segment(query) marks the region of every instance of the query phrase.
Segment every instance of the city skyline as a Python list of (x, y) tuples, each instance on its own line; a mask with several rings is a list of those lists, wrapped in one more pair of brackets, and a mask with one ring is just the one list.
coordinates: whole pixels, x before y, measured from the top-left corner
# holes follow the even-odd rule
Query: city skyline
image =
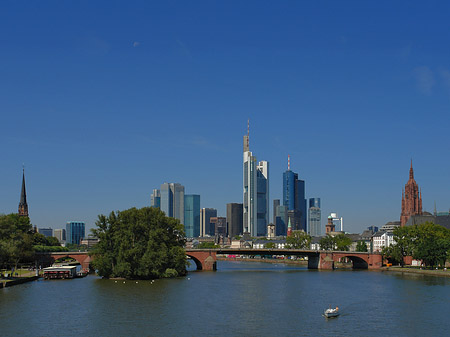
[(307, 4), (291, 2), (262, 5), (256, 2), (239, 4), (209, 4), (201, 1), (195, 4), (116, 4), (107, 11), (92, 4), (28, 4), (32, 10), (15, 3), (0, 4), (3, 50), (1, 63), (0, 104), (4, 128), (0, 137), (4, 159), (0, 168), (0, 213), (16, 212), (20, 197), (21, 167), (25, 162), (28, 211), (33, 225), (40, 227), (63, 228), (72, 218), (85, 221), (87, 230), (93, 228), (97, 215), (134, 207), (149, 206), (152, 189), (167, 181), (178, 181), (191, 193), (201, 195), (201, 208), (216, 208), (219, 216), (225, 216), (227, 203), (242, 203), (242, 137), (247, 119), (251, 120), (252, 152), (270, 162), (270, 220), (273, 199), (282, 199), (282, 174), (286, 169), (286, 156), (291, 155), (291, 167), (306, 183), (306, 198), (321, 197), (322, 220), (333, 211), (345, 218), (345, 231), (359, 232), (371, 225), (381, 226), (387, 222), (400, 220), (402, 189), (407, 181), (411, 157), (416, 180), (422, 189), (423, 211), (433, 212), (435, 201), (439, 212), (450, 209), (449, 184), (448, 132), (450, 92), (450, 68), (446, 13), (450, 10), (449, 3), (434, 5), (415, 2), (389, 4), (389, 9), (373, 4)]

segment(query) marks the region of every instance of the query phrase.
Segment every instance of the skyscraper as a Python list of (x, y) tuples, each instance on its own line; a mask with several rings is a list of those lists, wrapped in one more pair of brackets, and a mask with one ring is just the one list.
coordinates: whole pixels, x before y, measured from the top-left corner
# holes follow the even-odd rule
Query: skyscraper
[(211, 217), (217, 217), (217, 210), (213, 208), (202, 208), (200, 212), (200, 236), (204, 237), (205, 236), (209, 235), (213, 236), (215, 231), (214, 226), (215, 225), (210, 222)]
[(405, 187), (404, 191), (402, 191), (402, 196), (401, 221), (401, 226), (405, 226), (405, 225), (411, 215), (422, 215), (422, 196), (417, 184), (414, 178), (414, 174), (411, 159), (411, 165), (409, 175), (409, 179)]
[(244, 137), (243, 151), (244, 149), (243, 158), (243, 232), (248, 233), (252, 236), (265, 236), (268, 223), (269, 223), (269, 163), (266, 161), (260, 161), (257, 165), (257, 159), (249, 149), (249, 127), (247, 133)]
[(54, 231), (54, 235), (58, 240), (61, 243), (66, 241), (66, 230), (64, 229), (55, 229)]
[(178, 183), (162, 183), (160, 191), (160, 208), (168, 217), (172, 217), (178, 219), (184, 225), (184, 186)]
[(226, 219), (227, 223), (227, 233), (230, 238), (232, 238), (238, 235), (242, 234), (243, 224), (243, 203), (227, 203), (227, 215)]
[(310, 198), (309, 201), (309, 218), (308, 233), (312, 236), (321, 236), (321, 211), (320, 198)]
[(275, 209), (275, 225), (276, 229), (275, 229), (277, 237), (278, 236), (286, 236), (287, 234), (288, 216), (288, 211), (286, 206), (282, 205), (277, 205)]
[(19, 216), (24, 216), (28, 217), (29, 215), (28, 211), (28, 207), (26, 195), (25, 179), (24, 174), (24, 167), (23, 170), (23, 175), (22, 184), (21, 195), (19, 204), (18, 208), (18, 212)]
[(153, 191), (151, 197), (150, 207), (159, 208), (161, 207), (161, 194), (159, 189), (153, 189)]
[(85, 223), (80, 221), (71, 221), (66, 223), (66, 242), (71, 244), (75, 244), (79, 245), (81, 240), (84, 239), (85, 235)]
[(307, 215), (306, 210), (305, 187), (305, 182), (298, 179), (298, 174), (290, 170), (290, 158), (288, 155), (288, 170), (283, 173), (283, 205), (287, 207), (290, 212), (291, 224), (293, 230), (307, 230)]
[(200, 195), (184, 195), (184, 225), (186, 237), (190, 237), (191, 238), (200, 236)]

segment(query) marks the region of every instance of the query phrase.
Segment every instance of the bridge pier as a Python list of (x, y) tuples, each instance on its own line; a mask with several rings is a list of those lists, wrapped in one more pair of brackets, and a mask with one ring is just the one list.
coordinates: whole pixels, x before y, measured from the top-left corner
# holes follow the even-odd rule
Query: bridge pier
[(195, 264), (196, 262), (197, 270), (208, 271), (216, 271), (217, 269), (217, 261), (216, 252), (212, 251), (202, 251), (192, 252), (192, 251), (186, 254), (194, 260)]
[(334, 254), (332, 253), (325, 252), (321, 252), (319, 256), (319, 269), (324, 270), (334, 270)]

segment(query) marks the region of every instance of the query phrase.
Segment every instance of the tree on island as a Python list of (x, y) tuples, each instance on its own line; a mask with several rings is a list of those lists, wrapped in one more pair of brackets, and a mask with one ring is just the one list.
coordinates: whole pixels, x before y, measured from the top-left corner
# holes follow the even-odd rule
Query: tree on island
[(183, 227), (177, 219), (166, 217), (162, 210), (155, 208), (146, 207), (139, 209), (133, 208), (123, 211), (111, 212), (109, 216), (99, 215), (96, 224), (97, 228), (92, 230), (93, 234), (99, 238), (99, 242), (90, 253), (93, 259), (92, 266), (97, 270), (99, 275), (106, 278), (117, 277), (129, 279), (152, 279), (166, 277), (182, 276), (186, 274), (186, 256), (184, 248), (185, 238)]
[(310, 248), (311, 240), (311, 236), (309, 235), (305, 232), (301, 230), (294, 230), (291, 235), (286, 238), (286, 244), (287, 248), (296, 249), (308, 249)]

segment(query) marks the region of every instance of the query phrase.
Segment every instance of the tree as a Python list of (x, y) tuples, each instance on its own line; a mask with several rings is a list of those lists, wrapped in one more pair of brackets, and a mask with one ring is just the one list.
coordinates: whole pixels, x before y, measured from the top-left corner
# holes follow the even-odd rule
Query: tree
[(411, 256), (412, 254), (415, 238), (417, 230), (417, 226), (404, 226), (402, 227), (398, 227), (394, 229), (393, 236), (395, 243), (394, 247), (390, 250), (388, 250), (392, 255), (393, 258), (396, 262), (399, 258), (401, 255), (400, 264), (403, 268), (404, 262), (403, 258), (407, 256)]
[(450, 231), (444, 227), (430, 222), (414, 227), (415, 239), (413, 243), (413, 258), (420, 260), (424, 263), (425, 266), (430, 266), (432, 267), (444, 264), (450, 250)]
[(274, 242), (269, 242), (265, 244), (265, 248), (269, 249), (273, 249), (277, 247), (276, 246)]
[(358, 241), (356, 247), (356, 251), (359, 252), (366, 252), (368, 251), (367, 246), (367, 244), (363, 241)]
[(299, 230), (294, 230), (291, 235), (286, 238), (286, 244), (288, 248), (295, 249), (308, 249), (310, 248), (311, 240), (311, 236), (306, 233), (306, 232)]
[(320, 239), (319, 243), (321, 250), (334, 250), (335, 248), (335, 241), (334, 237), (329, 234), (326, 235)]
[(344, 234), (339, 234), (334, 237), (336, 249), (339, 251), (348, 251), (350, 246), (352, 243), (352, 242), (351, 238), (350, 238)]
[(140, 209), (133, 208), (123, 211), (111, 212), (109, 216), (99, 215), (96, 224), (97, 228), (93, 229), (93, 234), (99, 238), (99, 242), (91, 252), (93, 267), (98, 270), (98, 274), (106, 278), (115, 277), (121, 277), (129, 279), (148, 279), (186, 275), (186, 255), (184, 250), (185, 236), (182, 226), (179, 221), (173, 218), (166, 217), (162, 211), (156, 208), (145, 207)]

